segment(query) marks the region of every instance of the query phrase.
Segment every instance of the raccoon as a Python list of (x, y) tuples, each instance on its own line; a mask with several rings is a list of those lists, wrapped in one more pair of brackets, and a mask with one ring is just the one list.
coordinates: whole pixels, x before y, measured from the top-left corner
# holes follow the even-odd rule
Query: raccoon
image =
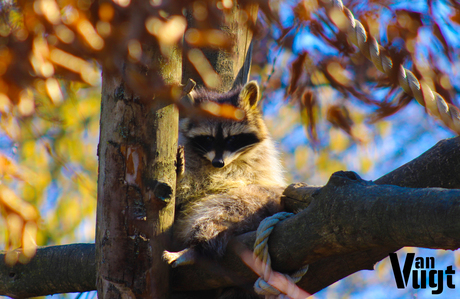
[(259, 86), (254, 80), (244, 86), (227, 93), (220, 94), (203, 90), (194, 91), (192, 95), (195, 107), (207, 103), (227, 104), (242, 110), (245, 116), (241, 120), (227, 119), (210, 116), (189, 116), (180, 120), (179, 143), (183, 148), (185, 159), (185, 171), (178, 181), (176, 192), (177, 214), (174, 230), (175, 239), (179, 240), (186, 249), (179, 252), (165, 252), (164, 257), (167, 262), (175, 266), (193, 263), (198, 256), (214, 258), (222, 257), (229, 241), (233, 236), (255, 230), (264, 218), (282, 210), (281, 195), (286, 185), (277, 152), (257, 106), (259, 99)]

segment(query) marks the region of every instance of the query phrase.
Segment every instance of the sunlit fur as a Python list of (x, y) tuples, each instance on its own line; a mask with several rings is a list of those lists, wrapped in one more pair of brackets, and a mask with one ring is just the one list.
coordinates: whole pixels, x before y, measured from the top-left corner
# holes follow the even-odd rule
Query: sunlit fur
[[(203, 91), (198, 91), (194, 94), (195, 106), (207, 101), (230, 104), (245, 111), (246, 117), (240, 121), (211, 117), (189, 117), (181, 120), (179, 143), (184, 146), (185, 156), (185, 172), (179, 181), (176, 194), (179, 208), (178, 219), (175, 226), (175, 234), (184, 244), (207, 256), (222, 256), (228, 241), (232, 236), (256, 229), (262, 219), (281, 210), (280, 196), (285, 186), (282, 168), (273, 142), (261, 117), (257, 102), (259, 96), (258, 87), (255, 82), (250, 82), (243, 88), (224, 94), (220, 94)], [(241, 134), (252, 134), (257, 137), (258, 142), (233, 152), (227, 150), (223, 152), (224, 166), (220, 168), (214, 167), (211, 162), (215, 158), (216, 152), (200, 150), (193, 146), (191, 139), (198, 136), (216, 136), (218, 129), (224, 138)]]

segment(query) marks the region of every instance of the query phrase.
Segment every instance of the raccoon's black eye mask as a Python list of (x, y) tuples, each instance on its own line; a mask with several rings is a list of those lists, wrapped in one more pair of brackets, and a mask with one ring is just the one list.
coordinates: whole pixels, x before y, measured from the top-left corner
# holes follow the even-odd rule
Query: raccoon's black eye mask
[(195, 148), (199, 151), (201, 151), (205, 153), (213, 150), (214, 137), (210, 136), (198, 136), (191, 139), (191, 142), (194, 148)]
[(259, 142), (260, 141), (258, 137), (254, 134), (248, 133), (244, 133), (242, 134), (241, 134), (230, 136), (226, 138), (226, 150), (230, 151), (231, 152), (236, 152), (241, 149), (242, 149)]
[(212, 137), (214, 136), (197, 136), (192, 139), (192, 145), (199, 151), (205, 152), (209, 152), (213, 150), (217, 150), (235, 152), (252, 145), (260, 142), (259, 138), (255, 134), (247, 133), (243, 133), (236, 135), (230, 136), (224, 139), (223, 137), (217, 138)]

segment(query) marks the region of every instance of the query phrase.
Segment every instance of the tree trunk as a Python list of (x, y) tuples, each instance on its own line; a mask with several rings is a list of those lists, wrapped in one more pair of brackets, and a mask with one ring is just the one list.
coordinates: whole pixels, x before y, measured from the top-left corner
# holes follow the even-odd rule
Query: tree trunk
[[(98, 150), (99, 162), (96, 242), (97, 280), (98, 298), (167, 298), (169, 294), (169, 266), (160, 259), (170, 240), (174, 215), (176, 174), (175, 169), (178, 129), (178, 113), (171, 100), (159, 97), (150, 100), (140, 97), (127, 86), (126, 81), (133, 80), (133, 72), (140, 73), (156, 72), (151, 76), (156, 76), (170, 84), (180, 83), (180, 62), (178, 55), (171, 57), (167, 61), (158, 57), (159, 51), (151, 51), (154, 64), (145, 66), (140, 70), (136, 67), (129, 68), (130, 74), (123, 77), (112, 76), (110, 72), (103, 71), (100, 140)], [(163, 64), (157, 65), (158, 60)]]
[[(107, 72), (103, 72), (101, 127), (99, 150), (99, 173), (96, 241), (96, 256), (98, 269), (97, 284), (99, 298), (119, 298), (125, 296), (140, 298), (166, 298), (169, 294), (169, 266), (161, 260), (161, 255), (167, 244), (171, 233), (174, 214), (175, 177), (174, 164), (177, 147), (177, 113), (172, 105), (167, 106), (161, 99), (155, 99), (153, 107), (146, 109), (145, 95), (139, 96), (129, 90), (122, 78), (113, 77)], [(245, 83), (248, 79), (251, 60), (251, 49), (252, 33), (241, 20), (241, 14), (247, 14), (254, 22), (257, 15), (257, 7), (251, 6), (248, 12), (241, 11), (236, 7), (229, 13), (222, 13), (222, 23), (217, 26), (226, 33), (234, 43), (229, 49), (203, 49), (203, 53), (217, 75), (209, 81), (209, 69), (207, 74), (202, 71), (193, 54), (202, 50), (184, 48), (182, 82), (193, 78), (199, 85), (206, 85), (222, 92), (227, 91), (234, 85)], [(152, 61), (162, 61), (163, 65), (153, 65), (151, 69), (157, 69), (167, 83), (179, 83), (179, 63), (174, 63), (175, 69), (165, 70), (167, 63), (155, 56), (162, 55), (157, 51), (153, 51)], [(127, 79), (130, 86), (137, 86), (130, 75)], [(189, 17), (189, 27), (195, 27), (194, 20)], [(178, 61), (178, 56), (168, 59), (174, 62)], [(201, 76), (208, 76), (208, 80), (202, 80)]]
[[(196, 81), (198, 87), (204, 86), (222, 92), (226, 92), (236, 86), (245, 84), (248, 80), (249, 76), (252, 58), (252, 43), (253, 33), (249, 26), (254, 26), (257, 19), (258, 6), (250, 4), (243, 10), (234, 5), (232, 10), (222, 14), (222, 18), (220, 23), (215, 25), (216, 29), (221, 30), (233, 43), (228, 49), (218, 48), (209, 48), (195, 49), (191, 48), (185, 43), (184, 47), (182, 81), (184, 84), (189, 79)], [(205, 81), (202, 76), (211, 74), (201, 71), (199, 66), (193, 56), (194, 50), (201, 51), (217, 75)], [(188, 28), (200, 28), (200, 22), (196, 20), (188, 13)]]

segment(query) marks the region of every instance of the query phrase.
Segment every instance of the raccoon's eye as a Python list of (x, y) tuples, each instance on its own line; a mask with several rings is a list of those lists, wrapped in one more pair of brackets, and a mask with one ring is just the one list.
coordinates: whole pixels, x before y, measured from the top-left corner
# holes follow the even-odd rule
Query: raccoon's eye
[(259, 138), (254, 134), (248, 133), (243, 133), (245, 134), (234, 135), (226, 138), (226, 146), (229, 151), (235, 152), (242, 149), (247, 148), (247, 147), (255, 144), (256, 143), (260, 142)]
[(226, 139), (227, 144), (231, 144), (237, 139), (236, 136), (231, 136)]
[(212, 150), (214, 139), (212, 136), (197, 136), (192, 139), (192, 143), (195, 148), (201, 151), (207, 152)]

